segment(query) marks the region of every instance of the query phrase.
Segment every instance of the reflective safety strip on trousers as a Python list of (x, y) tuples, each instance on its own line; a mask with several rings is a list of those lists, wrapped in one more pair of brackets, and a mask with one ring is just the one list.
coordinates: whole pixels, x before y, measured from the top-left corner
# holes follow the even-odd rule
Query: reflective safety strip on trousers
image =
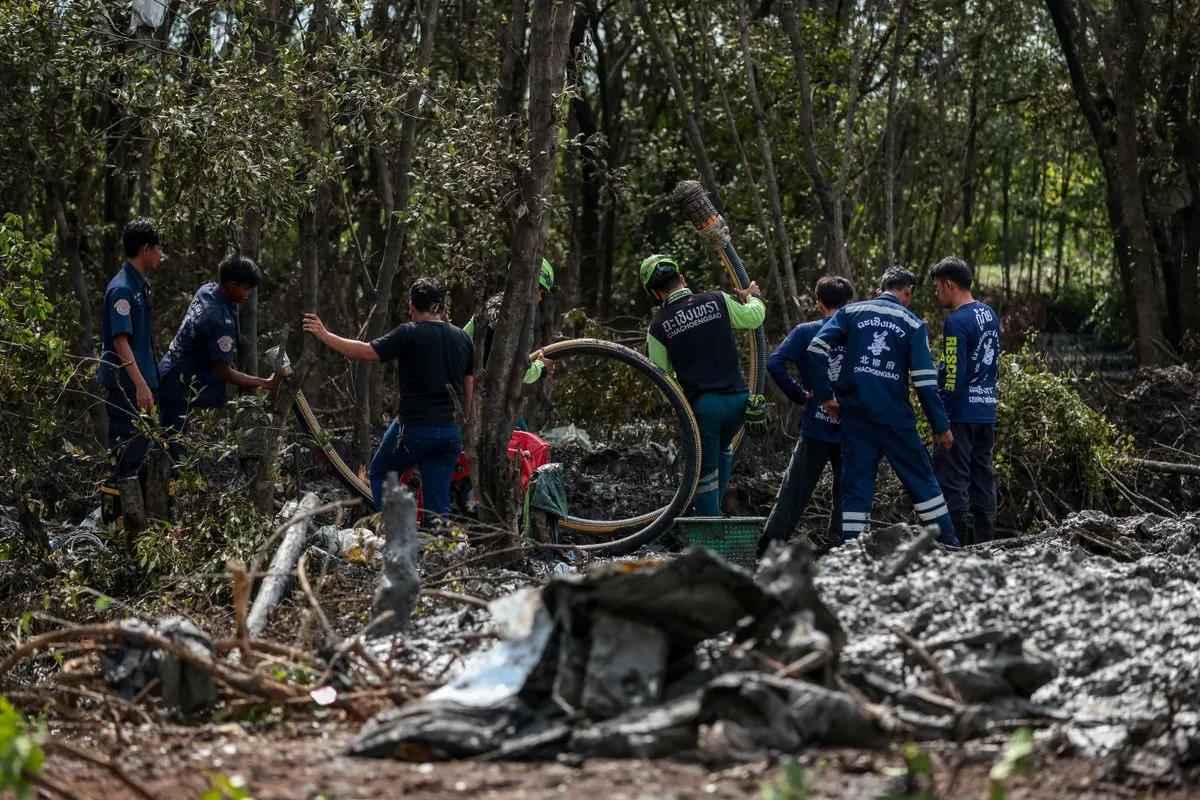
[(870, 512), (861, 512), (843, 511), (842, 516), (842, 527), (844, 532), (855, 533), (863, 533), (868, 529), (869, 525)]
[(945, 503), (944, 496), (939, 494), (938, 496), (930, 500), (915, 504), (914, 507), (918, 514), (919, 519), (924, 522), (929, 522), (948, 515), (948, 509)]
[(700, 477), (695, 494), (702, 494), (719, 491), (719, 471), (715, 470)]
[(931, 509), (939, 505), (944, 505), (945, 501), (943, 495), (939, 494), (938, 496), (927, 501), (914, 504), (914, 508), (919, 512), (926, 511)]

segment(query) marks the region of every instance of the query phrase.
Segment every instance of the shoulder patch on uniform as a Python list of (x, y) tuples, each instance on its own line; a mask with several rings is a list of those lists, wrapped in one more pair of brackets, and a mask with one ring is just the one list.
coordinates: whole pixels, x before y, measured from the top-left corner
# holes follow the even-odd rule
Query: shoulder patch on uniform
[(129, 301), (126, 299), (122, 298), (115, 301), (114, 308), (117, 313), (122, 316), (129, 316), (131, 312), (131, 307)]
[(231, 351), (233, 347), (233, 339), (229, 336), (223, 336), (218, 339), (218, 346), (221, 351), (227, 353)]

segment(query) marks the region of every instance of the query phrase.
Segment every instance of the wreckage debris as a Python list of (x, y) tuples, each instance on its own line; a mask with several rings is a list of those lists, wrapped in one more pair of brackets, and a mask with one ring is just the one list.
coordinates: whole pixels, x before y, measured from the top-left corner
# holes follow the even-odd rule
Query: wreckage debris
[[(424, 760), (468, 757), (539, 758), (567, 750), (584, 755), (658, 757), (700, 751), (701, 733), (716, 727), (726, 738), (706, 736), (706, 742), (726, 741), (732, 731), (755, 752), (785, 750), (803, 744), (840, 743), (873, 748), (888, 739), (849, 695), (794, 679), (775, 677), (758, 672), (730, 672), (728, 665), (697, 666), (696, 645), (720, 635), (741, 634), (745, 648), (780, 646), (779, 631), (786, 631), (784, 647), (797, 647), (791, 633), (802, 626), (807, 653), (817, 646), (830, 650), (842, 638), (836, 626), (830, 635), (816, 631), (812, 620), (832, 618), (828, 612), (811, 607), (811, 557), (804, 543), (776, 552), (765, 588), (743, 569), (732, 567), (705, 549), (691, 549), (672, 561), (619, 562), (599, 567), (583, 575), (555, 575), (542, 590), (529, 589), (492, 604), (505, 639), (480, 657), (462, 677), (410, 706), (380, 715), (368, 725), (351, 749), (354, 755)], [(743, 751), (717, 748), (708, 756), (725, 761)], [(836, 661), (836, 653), (827, 652), (818, 666)], [(785, 624), (789, 618), (804, 618), (804, 623)], [(759, 656), (759, 665), (773, 660)]]

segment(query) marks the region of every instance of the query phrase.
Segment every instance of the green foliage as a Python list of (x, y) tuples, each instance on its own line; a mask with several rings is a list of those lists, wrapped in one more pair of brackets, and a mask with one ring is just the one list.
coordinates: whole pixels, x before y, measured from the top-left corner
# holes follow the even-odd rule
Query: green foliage
[(989, 800), (1004, 800), (1008, 797), (1006, 781), (1013, 774), (1028, 776), (1035, 772), (1035, 765), (1033, 759), (1034, 749), (1033, 734), (1031, 729), (1023, 727), (1015, 731), (1007, 744), (1000, 760), (994, 765), (989, 774), (990, 783)]
[[(564, 374), (556, 374), (551, 390), (556, 417), (560, 424), (571, 422), (590, 428), (609, 428), (640, 419), (652, 418), (670, 410), (661, 392), (633, 368), (610, 358), (590, 359), (577, 359)], [(613, 341), (620, 335), (577, 311), (568, 316), (567, 324), (582, 324), (581, 336)], [(629, 344), (640, 351), (645, 349)]]
[(198, 800), (255, 800), (253, 796), (246, 787), (245, 779), (238, 775), (227, 776), (207, 771), (206, 776), (209, 781), (209, 788), (200, 795)]
[(890, 793), (876, 796), (876, 800), (936, 800), (937, 794), (934, 785), (934, 767), (932, 758), (928, 752), (910, 741), (903, 748), (905, 765), (902, 769), (887, 770), (888, 773), (903, 780), (903, 788), (900, 793)]
[(760, 797), (764, 800), (808, 800), (818, 779), (824, 762), (820, 762), (810, 771), (795, 759), (785, 757), (781, 761), (774, 780), (760, 784)]
[(19, 800), (26, 800), (35, 797), (35, 790), (24, 775), (40, 773), (44, 759), (44, 753), (41, 745), (45, 736), (44, 731), (31, 732), (25, 720), (4, 697), (0, 697), (0, 792), (11, 789)]
[(66, 343), (60, 333), (63, 323), (53, 301), (47, 294), (45, 268), (52, 256), (53, 234), (39, 240), (26, 238), (22, 218), (7, 213), (0, 222), (0, 449), (5, 455), (0, 471), (15, 487), (21, 487), (32, 477), (40, 451), (57, 429), (56, 403), (73, 372)]
[(1027, 345), (1019, 353), (1002, 355), (998, 386), (998, 418), (995, 452), (995, 464), (999, 496), (1019, 505), (1009, 510), (1028, 525), (1038, 516), (1039, 492), (1052, 486), (1064, 502), (1082, 507), (1101, 507), (1113, 485), (1109, 473), (1120, 467), (1133, 443), (1100, 413), (1091, 408), (1067, 378), (1052, 371)]

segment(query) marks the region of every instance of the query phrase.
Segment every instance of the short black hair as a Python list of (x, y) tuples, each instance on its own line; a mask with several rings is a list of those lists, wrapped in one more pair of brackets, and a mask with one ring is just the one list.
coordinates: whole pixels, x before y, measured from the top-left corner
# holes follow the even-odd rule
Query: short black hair
[(916, 279), (912, 272), (905, 268), (898, 266), (891, 266), (884, 272), (880, 282), (880, 289), (885, 292), (896, 290), (901, 290), (916, 286)]
[(410, 288), (410, 301), (415, 309), (420, 312), (436, 314), (442, 310), (446, 293), (446, 289), (443, 283), (438, 279), (425, 277), (415, 281)]
[(232, 254), (225, 257), (220, 263), (218, 272), (220, 284), (234, 283), (248, 286), (252, 288), (257, 288), (261, 281), (261, 271), (254, 261), (242, 254)]
[(138, 256), (144, 246), (155, 246), (160, 244), (160, 238), (152, 220), (144, 217), (140, 217), (131, 221), (125, 226), (123, 234), (123, 245), (124, 253), (127, 258), (133, 258)]
[(854, 296), (854, 288), (852, 284), (847, 278), (840, 276), (827, 276), (819, 279), (815, 287), (815, 293), (819, 301), (828, 309), (835, 310), (840, 308), (850, 302)]
[(973, 273), (969, 265), (963, 260), (957, 257), (951, 256), (940, 261), (932, 270), (931, 274), (934, 279), (942, 278), (953, 282), (962, 288), (970, 290), (973, 280)]
[(682, 274), (677, 271), (673, 270), (669, 272), (664, 271), (649, 282), (648, 287), (651, 291), (666, 292), (672, 291), (680, 286), (682, 281)]

